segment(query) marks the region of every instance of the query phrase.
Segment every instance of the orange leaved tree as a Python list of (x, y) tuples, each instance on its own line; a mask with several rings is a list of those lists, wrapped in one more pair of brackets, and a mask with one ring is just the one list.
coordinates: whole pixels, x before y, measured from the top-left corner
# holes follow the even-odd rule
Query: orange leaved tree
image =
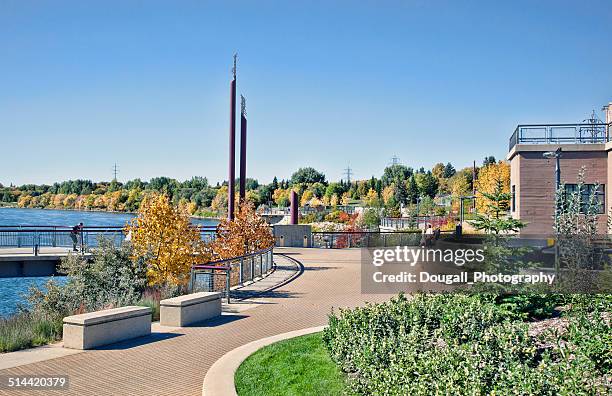
[(154, 195), (144, 199), (136, 217), (125, 227), (134, 248), (134, 257), (145, 257), (147, 262), (147, 279), (150, 286), (160, 286), (168, 283), (176, 285), (185, 285), (189, 278), (191, 266), (195, 264), (209, 262), (211, 256), (208, 248), (201, 238), (198, 228), (192, 225), (186, 208), (173, 206), (166, 195)]
[(212, 249), (217, 257), (221, 259), (225, 259), (239, 256), (258, 251), (269, 247), (274, 244), (274, 238), (271, 232), (270, 226), (266, 223), (264, 219), (255, 212), (253, 205), (249, 200), (240, 204), (236, 213), (233, 221), (222, 220), (217, 229), (217, 237), (212, 244)]

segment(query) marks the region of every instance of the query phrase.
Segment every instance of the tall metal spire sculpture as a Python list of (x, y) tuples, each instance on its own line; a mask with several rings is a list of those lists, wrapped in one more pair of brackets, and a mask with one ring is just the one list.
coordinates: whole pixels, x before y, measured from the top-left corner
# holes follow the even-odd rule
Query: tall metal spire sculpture
[(247, 125), (246, 102), (245, 98), (241, 94), (241, 114), (240, 121), (241, 119), (240, 132), (240, 166), (239, 170), (240, 174), (239, 176), (240, 180), (239, 191), (240, 202), (244, 201), (246, 197), (246, 161), (247, 139)]
[(232, 72), (233, 78), (230, 84), (230, 119), (229, 142), (229, 164), (228, 187), (228, 220), (233, 220), (235, 208), (235, 148), (236, 106), (236, 75), (237, 69), (236, 65), (237, 61), (237, 54), (234, 54), (233, 67)]

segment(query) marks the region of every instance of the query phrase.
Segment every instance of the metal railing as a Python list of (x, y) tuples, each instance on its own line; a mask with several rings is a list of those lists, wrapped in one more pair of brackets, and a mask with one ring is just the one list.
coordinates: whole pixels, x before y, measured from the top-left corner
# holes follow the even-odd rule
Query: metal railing
[[(329, 213), (335, 210), (343, 211), (349, 214), (354, 214), (356, 206), (350, 205), (338, 205), (334, 207), (330, 206), (311, 207), (309, 206), (302, 206), (298, 208), (298, 210), (300, 215), (305, 215), (317, 213)], [(267, 208), (256, 211), (261, 215), (290, 215), (290, 208)]]
[(200, 292), (223, 292), (226, 298), (228, 303), (230, 303), (230, 291), (232, 287), (238, 286), (255, 280), (270, 272), (274, 268), (273, 255), (273, 246), (265, 249), (245, 255), (227, 259), (210, 262), (202, 265), (195, 265), (191, 269), (189, 288), (191, 293)]
[(405, 246), (418, 246), (421, 240), (422, 232), (414, 230), (402, 231), (378, 232), (364, 231), (344, 232), (340, 231), (334, 232), (312, 232), (312, 247), (325, 248), (338, 249), (345, 248), (368, 247)]
[[(0, 226), (0, 248), (31, 248), (34, 255), (38, 256), (41, 247), (56, 247), (73, 248), (75, 244), (73, 237), (76, 237), (76, 247), (80, 252), (85, 252), (98, 246), (98, 238), (103, 237), (109, 239), (113, 242), (115, 246), (119, 246), (126, 238), (124, 228), (120, 226), (90, 226), (84, 227), (78, 233), (74, 233), (72, 227), (64, 226)], [(215, 238), (216, 234), (216, 227), (212, 226), (198, 226), (201, 236), (204, 241), (209, 241)]]
[(381, 222), (380, 226), (383, 227), (397, 229), (413, 229), (417, 228), (422, 224), (431, 224), (435, 228), (444, 225), (451, 219), (447, 216), (435, 216), (419, 215), (421, 216), (403, 217), (385, 217), (381, 218)]
[(605, 143), (609, 141), (612, 124), (600, 123), (578, 123), (576, 124), (542, 124), (518, 125), (509, 140), (509, 152), (516, 144), (588, 144)]

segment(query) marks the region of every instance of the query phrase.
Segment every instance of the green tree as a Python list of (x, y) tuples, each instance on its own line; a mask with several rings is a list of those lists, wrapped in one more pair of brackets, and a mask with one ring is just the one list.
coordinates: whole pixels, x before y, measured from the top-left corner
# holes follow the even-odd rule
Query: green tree
[(407, 201), (412, 204), (416, 203), (417, 199), (419, 195), (419, 190), (415, 179), (415, 175), (411, 176), (408, 182), (407, 191)]
[(449, 161), (445, 166), (443, 174), (444, 178), (448, 179), (455, 175), (456, 171), (452, 164)]
[(329, 198), (331, 198), (335, 193), (337, 196), (341, 196), (344, 192), (345, 191), (343, 187), (340, 183), (330, 183), (327, 187), (324, 195)]
[(495, 190), (491, 193), (481, 192), (486, 202), (487, 209), (485, 213), (477, 214), (475, 219), (468, 222), (478, 230), (482, 230), (488, 233), (498, 234), (512, 232), (517, 232), (525, 225), (520, 220), (512, 218), (509, 214), (509, 206), (511, 197), (510, 193), (504, 192), (504, 185), (502, 180), (498, 180)]
[(416, 182), (419, 189), (419, 193), (422, 195), (428, 196), (433, 198), (436, 195), (438, 187), (438, 182), (436, 178), (429, 172), (426, 173), (420, 173), (416, 174)]
[(407, 196), (408, 196), (405, 182), (406, 181), (397, 179), (395, 183), (394, 184), (394, 198), (396, 203), (401, 205), (402, 204), (406, 204), (407, 202)]
[(383, 175), (381, 178), (382, 183), (382, 187), (390, 186), (394, 181), (398, 180), (405, 180), (409, 178), (413, 173), (412, 169), (400, 164), (396, 164), (386, 167), (384, 170)]
[(497, 162), (495, 157), (493, 156), (487, 156), (489, 157), (485, 157), (483, 161), (483, 167), (491, 164), (495, 164)]
[(322, 173), (311, 167), (304, 167), (306, 168), (301, 168), (292, 175), (291, 180), (291, 184), (307, 183), (308, 184), (320, 182), (321, 183), (325, 183), (325, 175)]

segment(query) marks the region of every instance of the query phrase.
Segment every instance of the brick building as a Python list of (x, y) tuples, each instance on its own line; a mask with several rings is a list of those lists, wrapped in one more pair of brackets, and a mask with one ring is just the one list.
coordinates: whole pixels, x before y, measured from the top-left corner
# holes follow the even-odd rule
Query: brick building
[(612, 195), (609, 190), (612, 185), (612, 108), (612, 102), (604, 107), (605, 123), (593, 118), (581, 124), (556, 124), (518, 125), (510, 139), (507, 158), (510, 162), (511, 170), (511, 192), (513, 196), (511, 207), (512, 216), (526, 222), (527, 226), (522, 230), (522, 234), (549, 234), (553, 233), (554, 211), (554, 201), (556, 177), (555, 172), (556, 158), (545, 158), (544, 154), (561, 148), (560, 165), (561, 183), (565, 183), (566, 191), (571, 191), (575, 186), (580, 168), (585, 167), (585, 178), (586, 190), (595, 189), (599, 183), (596, 194), (600, 202), (599, 231), (607, 234), (607, 215), (612, 205)]

